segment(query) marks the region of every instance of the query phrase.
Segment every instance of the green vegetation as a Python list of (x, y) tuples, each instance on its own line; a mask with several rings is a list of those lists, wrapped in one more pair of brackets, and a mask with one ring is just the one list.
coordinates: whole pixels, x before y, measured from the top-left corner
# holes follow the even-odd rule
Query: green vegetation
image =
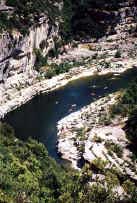
[(77, 137), (80, 141), (84, 141), (85, 139), (85, 128), (80, 128), (78, 129), (77, 130)]
[(129, 115), (136, 109), (137, 105), (137, 78), (122, 94), (122, 96), (118, 99), (118, 103), (114, 105), (112, 109), (111, 110), (112, 115), (121, 114), (122, 116), (126, 116)]
[[(23, 141), (14, 136), (14, 132), (12, 128), (5, 124), (0, 123), (0, 203), (29, 203), (27, 202), (39, 203), (98, 203), (102, 202), (103, 203), (115, 202), (115, 196), (112, 190), (113, 186), (117, 185), (119, 183), (117, 174), (112, 171), (105, 169), (107, 163), (100, 159), (95, 160), (91, 165), (85, 164), (80, 173), (69, 168), (65, 168), (60, 166), (53, 160), (49, 157), (44, 145), (36, 141), (29, 138), (27, 141)], [(92, 182), (92, 167), (93, 163), (100, 172), (102, 171), (105, 175), (107, 184), (111, 186), (107, 188), (103, 185), (95, 182), (92, 186), (88, 185), (90, 180)], [(135, 195), (136, 189), (132, 182), (129, 183), (132, 184), (132, 196), (135, 201)], [(127, 182), (124, 182), (124, 187), (127, 188)], [(128, 179), (123, 179), (126, 181)]]
[(96, 135), (98, 134), (95, 134), (92, 140), (94, 142), (98, 143), (102, 143), (103, 141), (104, 140), (100, 137)]
[(43, 56), (40, 49), (35, 49), (34, 52), (36, 56), (35, 64), (35, 68), (38, 72), (41, 67), (46, 65), (47, 63), (47, 56), (43, 57)]
[(57, 64), (52, 64), (48, 66), (47, 70), (42, 73), (42, 75), (43, 73), (45, 78), (49, 78), (49, 79), (53, 77), (54, 76), (58, 75), (62, 73), (68, 72), (72, 67), (72, 65), (68, 63), (63, 63), (59, 65)]
[(64, 0), (64, 4), (62, 14), (62, 18), (63, 22), (61, 24), (60, 30), (62, 37), (65, 41), (69, 41), (71, 39), (72, 35), (71, 21), (72, 19), (73, 14), (72, 7), (72, 2), (69, 0)]
[(113, 189), (115, 186), (119, 185), (119, 180), (116, 174), (110, 171), (107, 171), (106, 174), (106, 178), (105, 179), (107, 183), (109, 186), (109, 188)]
[(132, 199), (132, 203), (136, 203), (137, 201), (137, 189), (135, 183), (131, 182), (130, 180), (126, 180), (123, 184), (123, 188), (124, 188), (128, 195), (130, 195)]
[(106, 61), (107, 60), (102, 60), (99, 64), (101, 67), (102, 68), (106, 69), (111, 68), (111, 63)]
[(120, 50), (117, 50), (115, 54), (115, 58), (121, 58), (121, 54)]
[[(0, 28), (1, 30), (6, 29), (11, 30), (9, 29), (15, 28), (19, 30), (22, 34), (26, 34), (29, 30), (30, 26), (34, 25), (35, 23), (39, 22), (39, 18), (43, 17), (43, 14), (49, 16), (49, 17), (53, 24), (54, 23), (56, 18), (59, 18), (60, 14), (60, 13), (57, 6), (48, 0), (40, 1), (42, 0), (37, 0), (33, 1), (33, 0), (28, 1), (24, 0), (7, 0), (6, 2), (7, 6), (10, 6), (14, 8), (13, 14), (7, 15), (7, 13), (1, 13), (0, 16)], [(60, 2), (59, 0), (55, 2)]]
[[(95, 38), (99, 38), (105, 35), (108, 29), (108, 23), (106, 23), (106, 22), (110, 16), (110, 19), (109, 26), (113, 26), (111, 19), (113, 22), (113, 16), (111, 16), (111, 11), (115, 11), (121, 7), (120, 3), (124, 1), (122, 0), (116, 0), (118, 1), (112, 0), (74, 0), (76, 1), (70, 0), (66, 0), (64, 1), (66, 6), (64, 9), (65, 9), (65, 15), (67, 31), (69, 33), (76, 39), (81, 40), (90, 39), (91, 37)], [(103, 11), (107, 11), (108, 18), (104, 15)], [(99, 23), (101, 19), (102, 23)]]
[(122, 96), (118, 99), (118, 103), (113, 106), (111, 110), (111, 115), (113, 116), (118, 115), (125, 116), (123, 117), (128, 116), (128, 120), (124, 128), (126, 132), (128, 140), (129, 139), (135, 146), (137, 143), (137, 78), (122, 94)]
[(59, 167), (53, 160), (48, 157), (48, 153), (43, 145), (29, 138), (26, 143), (16, 138), (13, 131), (10, 127), (5, 124), (1, 124), (0, 127), (0, 175), (1, 173), (0, 182), (0, 203), (13, 203), (24, 196), (26, 200), (23, 202), (28, 202), (28, 200), (34, 203), (37, 202), (54, 202), (66, 192), (67, 188), (64, 187), (67, 181), (69, 185), (70, 178), (67, 178), (67, 174), (65, 174), (64, 170)]
[(111, 155), (113, 152), (117, 154), (116, 155), (120, 158), (122, 158), (123, 152), (123, 150), (121, 146), (110, 141), (106, 141), (108, 142), (105, 142), (105, 145), (107, 149), (109, 154)]
[[(137, 141), (137, 109), (133, 110), (131, 114), (130, 114), (125, 126), (124, 129), (126, 133), (127, 137), (132, 143), (135, 147), (135, 148), (136, 150)], [(136, 151), (135, 149), (136, 153), (137, 153), (137, 149)]]
[(100, 171), (104, 171), (106, 166), (108, 162), (101, 159), (102, 158), (98, 158), (96, 159), (91, 163), (97, 168), (95, 169), (98, 169)]
[(85, 64), (87, 62), (82, 61), (76, 62), (76, 61), (69, 63), (70, 62), (66, 62), (59, 64), (53, 63), (49, 65), (48, 63), (47, 65), (47, 57), (43, 57), (43, 56), (39, 54), (40, 55), (37, 55), (39, 60), (36, 60), (35, 66), (36, 70), (39, 70), (42, 75), (46, 78), (52, 78), (54, 76), (59, 75), (59, 74), (68, 72), (71, 68), (78, 67)]

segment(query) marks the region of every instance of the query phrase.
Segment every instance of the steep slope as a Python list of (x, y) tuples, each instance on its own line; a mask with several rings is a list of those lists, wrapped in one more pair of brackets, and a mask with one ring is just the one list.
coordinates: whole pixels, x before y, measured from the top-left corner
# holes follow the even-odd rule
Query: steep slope
[[(0, 84), (0, 115), (4, 115), (8, 112), (28, 101), (35, 95), (45, 91), (51, 91), (82, 75), (84, 71), (86, 76), (92, 73), (97, 73), (101, 74), (115, 71), (120, 74), (123, 71), (136, 65), (137, 47), (136, 37), (137, 25), (137, 4), (135, 0), (84, 0), (63, 0), (65, 1), (57, 0), (52, 1), (48, 0), (29, 0), (2, 0), (0, 7)], [(108, 117), (108, 107), (112, 105), (116, 95), (110, 95), (107, 97), (99, 100), (90, 106), (84, 107), (80, 113), (72, 114), (67, 119), (65, 118), (58, 123), (58, 134), (61, 138), (58, 143), (58, 147), (63, 155), (61, 144), (69, 141), (70, 145), (63, 146), (68, 146), (68, 157), (63, 157), (67, 159), (78, 163), (84, 159), (86, 163), (80, 173), (71, 173), (68, 175), (49, 158), (44, 146), (34, 141), (30, 140), (24, 142), (16, 138), (13, 134), (12, 130), (0, 124), (0, 147), (1, 153), (0, 157), (2, 178), (0, 180), (0, 202), (4, 203), (27, 202), (46, 202), (53, 203), (57, 202), (62, 203), (117, 202), (121, 200), (129, 202), (137, 202), (137, 192), (136, 188), (137, 180), (137, 173), (136, 160), (132, 160), (131, 154), (128, 148), (128, 141), (120, 126), (104, 126), (104, 123), (110, 124)], [(45, 81), (45, 73), (38, 72), (37, 69), (46, 64), (47, 57), (52, 50), (56, 49), (61, 42), (62, 38), (67, 41), (75, 39), (77, 44), (82, 41), (84, 44), (80, 44), (77, 48), (70, 50), (64, 49), (58, 59), (54, 56), (50, 58), (50, 62), (62, 63), (61, 66), (57, 64), (42, 67), (46, 73), (49, 71), (49, 78), (56, 74), (63, 73), (62, 68), (67, 72), (78, 61), (80, 66), (63, 75)], [(111, 123), (118, 125), (122, 123)], [(84, 42), (94, 42), (86, 44)]]
[(23, 1), (13, 1), (7, 0), (6, 2), (2, 2), (0, 6), (0, 18), (1, 16), (0, 25), (1, 34), (0, 41), (0, 80), (1, 82), (8, 77), (15, 75), (17, 73), (30, 72), (33, 68), (35, 63), (36, 57), (36, 49), (40, 50), (41, 54), (44, 56), (46, 56), (50, 49), (53, 49), (59, 38), (58, 31), (59, 33), (59, 29), (57, 17), (59, 18), (60, 12), (60, 7), (62, 3), (61, 1), (56, 1), (53, 3), (45, 0), (44, 2), (38, 1), (29, 1), (31, 2)]
[(15, 74), (32, 72), (33, 69), (38, 56), (40, 55), (44, 57), (47, 56), (50, 50), (54, 50), (56, 44), (56, 49), (60, 43), (60, 33), (66, 39), (70, 38), (81, 39), (92, 41), (93, 39), (97, 39), (101, 37), (117, 34), (117, 38), (128, 38), (129, 35), (136, 35), (137, 22), (136, 15), (137, 17), (136, 1), (125, 1), (121, 0), (117, 1), (96, 1), (92, 0), (80, 1), (70, 1), (66, 0), (62, 1), (59, 0), (52, 2), (48, 0), (40, 1), (29, 1), (31, 2), (14, 0), (2, 0), (0, 7), (0, 28), (1, 32), (0, 43), (0, 81), (3, 82), (7, 78), (15, 75)]
[(105, 0), (107, 1), (101, 0), (103, 1), (96, 0), (98, 1), (92, 0), (88, 0), (84, 1), (78, 1), (72, 2), (74, 14), (72, 20), (72, 30), (73, 32), (76, 36), (76, 38), (85, 38), (90, 39), (91, 37), (98, 38), (108, 35), (117, 34), (121, 33), (120, 32), (128, 34), (134, 33), (136, 29), (137, 15), (136, 1), (132, 1), (128, 0), (124, 1), (123, 0), (115, 1), (111, 0), (109, 1)]

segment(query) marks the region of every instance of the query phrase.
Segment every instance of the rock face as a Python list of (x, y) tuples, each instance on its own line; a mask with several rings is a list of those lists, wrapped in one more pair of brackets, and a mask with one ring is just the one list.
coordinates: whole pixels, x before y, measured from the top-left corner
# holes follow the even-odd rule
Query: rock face
[[(0, 81), (4, 80), (8, 77), (24, 72), (28, 72), (32, 70), (34, 66), (36, 57), (35, 50), (40, 50), (41, 54), (45, 57), (49, 51), (49, 50), (53, 49), (55, 44), (55, 40), (59, 39), (59, 24), (60, 23), (51, 21), (48, 15), (42, 14), (41, 15), (37, 21), (37, 23), (33, 23), (26, 34), (21, 34), (21, 32), (16, 29), (12, 28), (11, 30), (7, 31), (5, 30), (0, 32)], [(0, 5), (1, 11), (0, 9), (0, 14), (6, 11), (1, 9), (6, 7), (6, 5), (2, 1)], [(6, 15), (11, 15), (9, 10)]]
[(54, 38), (59, 36), (58, 35), (58, 25), (51, 25), (48, 18), (46, 19), (39, 25), (35, 27), (30, 28), (30, 30), (29, 34), (24, 37), (18, 32), (15, 32), (11, 34), (7, 32), (5, 32), (1, 34), (0, 43), (0, 79), (1, 81), (12, 75), (16, 73), (20, 73), (25, 71), (29, 71), (33, 68), (35, 61), (35, 57), (36, 59), (35, 52), (34, 54), (35, 49), (40, 49), (42, 42), (45, 46), (44, 48), (43, 46), (42, 54), (45, 56), (48, 52), (48, 51), (54, 47)]
[(128, 148), (129, 143), (126, 137), (125, 133), (122, 128), (122, 124), (119, 119), (113, 120), (110, 122), (109, 126), (103, 123), (105, 119), (108, 115), (109, 109), (117, 100), (117, 93), (116, 93), (100, 99), (81, 109), (75, 112), (70, 114), (59, 121), (57, 126), (58, 132), (58, 150), (61, 155), (65, 159), (69, 160), (74, 168), (79, 167), (79, 161), (83, 160), (95, 166), (97, 161), (101, 162), (102, 161), (106, 163), (105, 167), (110, 168), (115, 167), (123, 174), (127, 175), (137, 181), (137, 166), (134, 162), (131, 157), (132, 153)]
[[(5, 31), (1, 32), (0, 37), (0, 80), (1, 82), (7, 78), (16, 74), (24, 72), (29, 72), (33, 69), (35, 62), (36, 57), (35, 50), (39, 48), (43, 56), (46, 56), (50, 50), (54, 48), (55, 43), (59, 38), (59, 23), (51, 21), (49, 16), (41, 13), (41, 15), (38, 20), (37, 23), (30, 27), (27, 34), (23, 35), (18, 31), (16, 29), (12, 29), (12, 31)], [(100, 1), (88, 0), (86, 5), (82, 3), (84, 1), (76, 1), (78, 8), (76, 8), (75, 3), (72, 3), (73, 9), (75, 13), (72, 20), (73, 21), (72, 25), (74, 34), (81, 33), (83, 29), (86, 33), (88, 38), (88, 34), (92, 35), (89, 37), (101, 37), (105, 35), (116, 34), (123, 32), (122, 37), (126, 35), (135, 33), (137, 26), (136, 22), (137, 20), (137, 10), (135, 1), (123, 1), (121, 0), (117, 2), (111, 1)], [(5, 11), (5, 7), (7, 10), (6, 12), (10, 13), (14, 12), (13, 8), (5, 5), (5, 1), (1, 1), (0, 8), (0, 14)], [(62, 8), (62, 1), (57, 2), (60, 12)], [(82, 12), (78, 12), (80, 8)], [(85, 30), (88, 29), (89, 33)], [(99, 32), (102, 35), (98, 35)]]
[(76, 6), (74, 2), (74, 8), (75, 14), (73, 17), (72, 25), (75, 36), (84, 38), (87, 37), (87, 38), (94, 37), (94, 38), (98, 37), (98, 38), (102, 37), (106, 35), (119, 34), (117, 33), (122, 32), (128, 34), (134, 33), (137, 27), (136, 23), (137, 21), (137, 7), (136, 9), (137, 4), (135, 0), (129, 1), (131, 0), (122, 1), (124, 0), (115, 1), (109, 0), (111, 1), (103, 0), (105, 1), (95, 0), (89, 0), (85, 1), (81, 1), (82, 3), (79, 1), (75, 2), (80, 6)]

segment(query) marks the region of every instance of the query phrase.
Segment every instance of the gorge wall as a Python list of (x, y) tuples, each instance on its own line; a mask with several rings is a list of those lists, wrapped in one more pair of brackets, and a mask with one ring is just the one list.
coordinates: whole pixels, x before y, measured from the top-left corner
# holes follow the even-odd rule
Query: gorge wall
[[(32, 71), (34, 67), (37, 55), (36, 51), (40, 50), (39, 51), (44, 58), (48, 54), (49, 50), (53, 49), (57, 40), (60, 40), (59, 33), (59, 25), (58, 20), (53, 21), (47, 13), (38, 13), (36, 14), (32, 12), (32, 15), (37, 15), (34, 20), (24, 12), (18, 13), (18, 8), (11, 7), (6, 5), (11, 1), (3, 2), (2, 0), (0, 7), (0, 14), (3, 19), (3, 22), (0, 22), (6, 25), (6, 29), (3, 25), (0, 25), (1, 29), (0, 38), (0, 82), (2, 82), (8, 78), (17, 74), (23, 73), (27, 73)], [(24, 18), (25, 21), (29, 17), (28, 21), (30, 25), (29, 21), (33, 21), (29, 27), (29, 25), (25, 25), (21, 18)], [(62, 3), (60, 0), (60, 3), (56, 2), (56, 9), (58, 10)], [(17, 17), (22, 27), (21, 29), (16, 21)], [(7, 15), (8, 17), (6, 18), (2, 15)], [(18, 6), (23, 6), (22, 4)], [(15, 26), (14, 24), (15, 21)]]
[(35, 53), (35, 49), (40, 49), (40, 45), (41, 47), (43, 44), (42, 50), (42, 54), (45, 56), (48, 52), (50, 49), (54, 48), (54, 38), (59, 36), (58, 35), (58, 25), (51, 25), (49, 21), (49, 19), (47, 19), (47, 20), (34, 28), (33, 27), (30, 29), (29, 34), (24, 37), (18, 32), (15, 32), (11, 34), (7, 32), (2, 33), (0, 41), (0, 48), (1, 46), (0, 55), (0, 78), (1, 82), (2, 80), (15, 74), (16, 73), (20, 73), (32, 70), (34, 66), (36, 57)]
[(76, 37), (77, 38), (99, 38), (108, 35), (117, 34), (121, 32), (128, 34), (135, 33), (137, 26), (136, 27), (137, 17), (137, 2), (134, 0), (116, 0), (118, 1), (110, 0), (101, 0), (103, 1), (97, 0), (88, 0), (84, 1), (75, 1), (75, 3), (72, 2), (74, 14), (72, 20), (72, 31)]
[[(71, 33), (73, 37), (77, 40), (86, 39), (90, 39), (94, 38), (97, 39), (105, 36), (122, 33), (121, 37), (126, 37), (132, 34), (136, 35), (137, 25), (137, 5), (136, 1), (132, 0), (125, 1), (121, 0), (117, 1), (107, 0), (98, 1), (96, 0), (76, 1), (72, 1), (64, 0), (64, 7), (62, 10), (63, 2), (58, 0), (51, 3), (48, 1), (44, 1), (43, 4), (48, 2), (47, 6), (44, 11), (44, 6), (41, 6), (41, 10), (37, 10), (41, 1), (32, 2), (34, 12), (30, 13), (28, 12), (30, 5), (26, 5), (20, 4), (16, 7), (11, 0), (1, 1), (0, 12), (0, 18), (4, 19), (3, 24), (5, 24), (4, 29), (1, 25), (2, 23), (0, 19), (1, 32), (0, 37), (0, 82), (4, 81), (8, 78), (16, 74), (25, 73), (32, 71), (34, 67), (36, 59), (36, 50), (40, 50), (41, 54), (45, 57), (49, 52), (50, 50), (54, 48), (55, 44), (58, 40), (61, 40), (60, 35), (60, 23), (59, 19), (62, 15), (59, 13), (63, 13), (63, 9), (70, 12), (64, 12), (70, 24)], [(51, 10), (47, 11), (51, 6), (54, 5), (54, 13), (58, 10), (58, 17), (51, 20)], [(25, 33), (21, 33), (23, 28), (25, 31)], [(66, 20), (62, 19), (65, 21), (63, 23), (67, 25)], [(5, 14), (9, 18), (5, 18)]]

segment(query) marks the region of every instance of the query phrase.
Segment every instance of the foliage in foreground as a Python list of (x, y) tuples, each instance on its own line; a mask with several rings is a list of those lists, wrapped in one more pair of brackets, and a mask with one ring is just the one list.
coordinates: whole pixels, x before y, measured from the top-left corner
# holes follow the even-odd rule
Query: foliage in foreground
[[(94, 184), (91, 186), (89, 186), (89, 182), (92, 178), (92, 174), (91, 169), (85, 165), (81, 172), (77, 172), (69, 169), (65, 169), (61, 167), (53, 160), (49, 157), (44, 145), (33, 140), (29, 139), (26, 141), (22, 141), (15, 137), (13, 129), (5, 124), (0, 123), (0, 128), (0, 203), (27, 203), (31, 202), (36, 203), (101, 203), (111, 203), (116, 202), (114, 196), (111, 189), (118, 182), (117, 177), (115, 177), (113, 173), (109, 172), (106, 173), (106, 180), (110, 187), (106, 189), (103, 184)], [(125, 188), (127, 185), (125, 182)], [(134, 184), (133, 186), (133, 192), (134, 190)]]
[[(82, 200), (82, 193), (78, 193), (81, 191), (82, 192), (82, 186), (83, 185), (79, 184), (80, 179), (79, 174), (72, 172), (71, 176), (69, 175), (50, 158), (48, 157), (48, 153), (43, 145), (31, 139), (26, 142), (21, 141), (15, 137), (13, 129), (5, 124), (1, 124), (0, 129), (0, 175), (0, 203), (10, 203), (21, 202), (24, 198), (24, 202), (42, 203), (46, 202), (53, 203), (57, 202), (64, 203), (79, 202), (79, 197), (80, 195)], [(99, 191), (100, 195), (104, 195), (102, 191)], [(85, 187), (86, 190), (86, 184)]]
[(126, 122), (126, 126), (124, 128), (126, 132), (127, 136), (128, 139), (134, 144), (136, 144), (137, 142), (137, 78), (123, 93), (122, 98), (121, 96), (117, 104), (114, 105), (111, 111), (112, 115), (116, 115), (119, 114), (125, 117), (126, 116), (128, 116), (128, 121)]

